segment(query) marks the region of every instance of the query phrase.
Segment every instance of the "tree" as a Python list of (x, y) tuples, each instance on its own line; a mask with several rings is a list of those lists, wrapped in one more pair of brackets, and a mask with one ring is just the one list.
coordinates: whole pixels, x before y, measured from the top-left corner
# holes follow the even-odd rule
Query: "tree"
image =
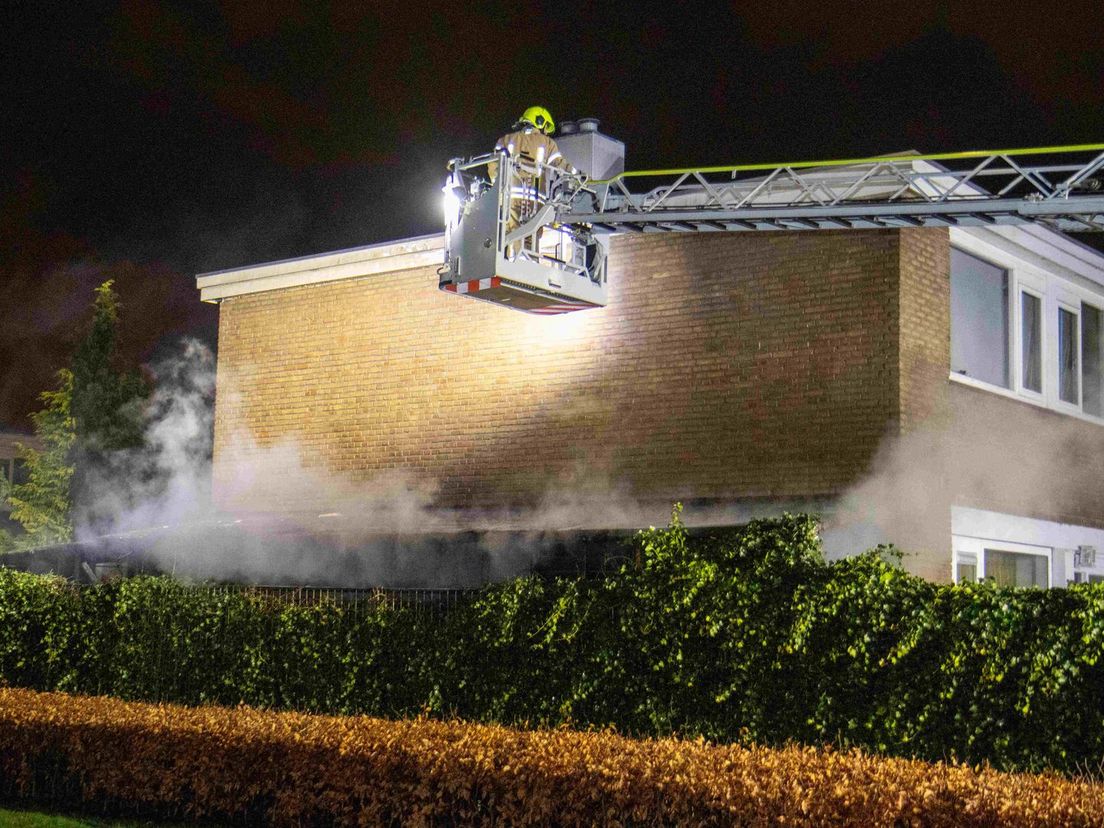
[(108, 280), (96, 288), (93, 304), (93, 319), (88, 333), (78, 346), (73, 358), (71, 408), (76, 437), (70, 455), (73, 472), (70, 482), (71, 519), (74, 525), (88, 527), (95, 531), (111, 519), (113, 499), (107, 495), (127, 485), (128, 463), (125, 458), (143, 445), (143, 410), (150, 388), (137, 370), (121, 368), (117, 346), (120, 304), (113, 289), (113, 280)]
[(136, 448), (143, 443), (143, 404), (149, 392), (146, 382), (137, 370), (120, 368), (117, 347), (120, 304), (113, 289), (113, 280), (108, 280), (95, 289), (92, 321), (89, 332), (76, 349), (72, 362), (73, 385), (72, 408), (80, 446), (86, 449), (105, 451)]
[(7, 498), (12, 507), (11, 517), (22, 525), (27, 534), (15, 539), (0, 539), (6, 546), (29, 547), (71, 540), (73, 531), (70, 519), (70, 485), (73, 469), (69, 457), (76, 438), (75, 426), (70, 407), (73, 385), (73, 374), (65, 368), (58, 373), (57, 390), (43, 392), (40, 397), (45, 407), (31, 416), (35, 433), (43, 446), (41, 450), (20, 446), (20, 459), (26, 464), (26, 482), (5, 487)]
[(36, 435), (45, 448), (40, 451), (24, 447), (20, 453), (27, 469), (27, 481), (1, 492), (12, 505), (12, 516), (28, 533), (16, 539), (0, 537), (0, 545), (26, 547), (71, 540), (76, 526), (98, 530), (111, 518), (110, 505), (114, 500), (104, 495), (126, 484), (127, 456), (143, 446), (143, 409), (150, 388), (137, 370), (120, 368), (117, 348), (119, 307), (111, 279), (95, 288), (90, 329), (73, 354), (72, 367), (59, 372), (58, 389), (41, 394), (45, 407), (31, 417)]

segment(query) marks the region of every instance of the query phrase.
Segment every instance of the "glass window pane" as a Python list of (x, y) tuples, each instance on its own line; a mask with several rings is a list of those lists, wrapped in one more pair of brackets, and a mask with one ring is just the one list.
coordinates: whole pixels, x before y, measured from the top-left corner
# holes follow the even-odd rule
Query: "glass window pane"
[(1022, 319), (1022, 384), (1025, 389), (1042, 393), (1042, 344), (1041, 340), (1042, 310), (1041, 300), (1033, 294), (1022, 292), (1021, 297)]
[(976, 564), (960, 562), (957, 567), (957, 583), (975, 582), (977, 578), (976, 568)]
[(1059, 383), (1059, 398), (1065, 402), (1079, 404), (1079, 369), (1078, 326), (1077, 313), (1059, 307), (1058, 331)]
[(1082, 373), (1082, 404), (1084, 412), (1098, 416), (1104, 416), (1104, 355), (1101, 350), (1104, 343), (1101, 336), (1102, 318), (1101, 309), (1082, 303), (1081, 326)]
[(985, 549), (985, 579), (994, 581), (998, 586), (1017, 587), (1035, 586), (1045, 588), (1049, 586), (1048, 563), (1046, 556)]
[(27, 483), (29, 479), (29, 474), (25, 462), (20, 459), (13, 460), (12, 479), (15, 484), (20, 485)]
[(952, 248), (951, 253), (951, 331), (952, 371), (1003, 387), (1009, 387), (1009, 340), (1008, 275), (1006, 271), (973, 256)]

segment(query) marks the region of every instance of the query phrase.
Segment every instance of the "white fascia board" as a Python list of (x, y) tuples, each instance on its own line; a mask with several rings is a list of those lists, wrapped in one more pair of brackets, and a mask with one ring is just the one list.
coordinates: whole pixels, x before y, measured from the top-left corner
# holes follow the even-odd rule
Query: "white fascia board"
[(1014, 515), (975, 508), (955, 505), (951, 514), (952, 534), (996, 542), (1016, 543), (1060, 549), (1071, 549), (1081, 545), (1094, 546), (1104, 551), (1104, 529)]
[(1104, 253), (1098, 252), (1059, 232), (1040, 225), (1025, 224), (1017, 226), (997, 226), (989, 228), (962, 228), (974, 235), (1002, 247), (1015, 255), (1031, 260), (1038, 266), (1045, 266), (1053, 272), (1056, 267), (1071, 280), (1085, 279), (1097, 290), (1104, 286)]
[(203, 302), (216, 302), (225, 298), (261, 292), (438, 265), (443, 264), (444, 234), (425, 236), (219, 271), (196, 275), (196, 282)]
[[(1061, 232), (1039, 224), (1026, 223), (1021, 225), (999, 225), (991, 227), (973, 227), (951, 228), (951, 240), (953, 245), (956, 235), (963, 234), (987, 242), (1046, 271), (1057, 272), (1073, 281), (1086, 280), (1094, 288), (1104, 287), (1104, 254), (1089, 247)], [(913, 161), (913, 168), (918, 172), (930, 173), (946, 169), (929, 161)], [(961, 186), (967, 192), (979, 194), (986, 192), (971, 182)]]
[(975, 239), (1047, 273), (1052, 273), (1099, 295), (1104, 289), (1104, 256), (1049, 228), (1032, 225), (1016, 226), (974, 227), (950, 227), (950, 241), (953, 246), (969, 246), (962, 243), (964, 238)]

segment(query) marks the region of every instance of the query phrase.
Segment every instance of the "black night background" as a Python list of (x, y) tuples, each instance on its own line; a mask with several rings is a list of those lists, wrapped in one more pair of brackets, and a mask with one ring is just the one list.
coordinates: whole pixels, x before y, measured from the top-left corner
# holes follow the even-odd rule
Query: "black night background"
[(1015, 4), (961, 2), (656, 4), (486, 3), (231, 3), (125, 0), (119, 3), (3, 3), (0, 24), (4, 140), (0, 140), (0, 427), (27, 428), (27, 415), (72, 350), (94, 286), (113, 277), (124, 305), (126, 348), (134, 359), (148, 359), (189, 333), (215, 346), (217, 309), (199, 303), (195, 273), (436, 232), (440, 225), (439, 189), (448, 158), (485, 151), (529, 104), (546, 105), (558, 120), (598, 116), (603, 131), (626, 142), (628, 169), (853, 157), (909, 149), (931, 152), (1104, 141), (1104, 60), (1099, 3)]

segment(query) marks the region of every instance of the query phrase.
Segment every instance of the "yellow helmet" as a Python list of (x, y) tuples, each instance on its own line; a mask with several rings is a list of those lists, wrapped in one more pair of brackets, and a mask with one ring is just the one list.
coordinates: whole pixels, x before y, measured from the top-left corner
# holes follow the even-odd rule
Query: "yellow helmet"
[(546, 135), (552, 134), (555, 130), (555, 124), (551, 115), (546, 108), (539, 106), (532, 106), (525, 111), (519, 120), (519, 124), (527, 124), (535, 128)]

